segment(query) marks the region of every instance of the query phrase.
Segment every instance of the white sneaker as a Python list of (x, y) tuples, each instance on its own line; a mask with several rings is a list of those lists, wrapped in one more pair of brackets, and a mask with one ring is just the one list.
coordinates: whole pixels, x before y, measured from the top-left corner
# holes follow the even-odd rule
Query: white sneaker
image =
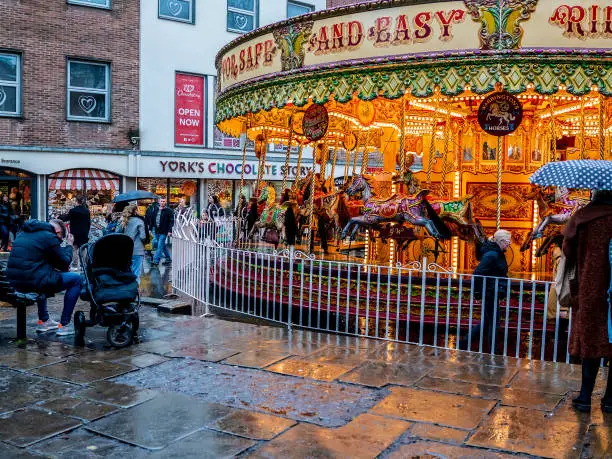
[(69, 324), (64, 326), (60, 325), (59, 323), (58, 330), (56, 333), (56, 336), (67, 336), (74, 335), (75, 333), (74, 327), (72, 323)]
[(37, 333), (43, 333), (47, 332), (51, 330), (57, 329), (60, 325), (59, 323), (53, 320), (50, 319), (44, 322), (39, 320), (38, 323), (36, 330)]

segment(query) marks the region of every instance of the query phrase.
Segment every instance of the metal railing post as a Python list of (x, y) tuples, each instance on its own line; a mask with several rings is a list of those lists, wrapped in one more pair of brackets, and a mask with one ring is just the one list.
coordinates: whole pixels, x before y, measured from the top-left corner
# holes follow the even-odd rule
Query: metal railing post
[(291, 326), (292, 318), (291, 320), (292, 313), (293, 285), (294, 259), (294, 246), (289, 246), (289, 276), (288, 299), (288, 310), (287, 325), (289, 330), (291, 330)]

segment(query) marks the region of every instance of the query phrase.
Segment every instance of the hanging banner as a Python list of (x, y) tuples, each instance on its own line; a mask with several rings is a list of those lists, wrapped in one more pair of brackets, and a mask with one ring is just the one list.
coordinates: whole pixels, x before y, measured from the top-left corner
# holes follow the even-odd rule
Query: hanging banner
[(201, 76), (192, 75), (177, 73), (175, 79), (175, 145), (187, 145), (200, 146), (204, 145), (204, 96), (205, 78)]
[(479, 124), (484, 131), (491, 135), (499, 137), (507, 135), (515, 131), (521, 125), (523, 114), (523, 110), (521, 102), (514, 96), (506, 92), (497, 92), (486, 97), (480, 105), (478, 113), (478, 120)]

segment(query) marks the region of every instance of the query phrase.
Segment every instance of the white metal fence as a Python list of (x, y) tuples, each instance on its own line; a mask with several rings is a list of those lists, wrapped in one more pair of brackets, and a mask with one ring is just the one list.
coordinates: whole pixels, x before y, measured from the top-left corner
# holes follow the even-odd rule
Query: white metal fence
[(179, 222), (173, 232), (173, 288), (195, 299), (205, 313), (211, 307), (280, 323), (290, 327), (300, 327), (331, 332), (452, 349), (469, 349), (473, 351), (542, 360), (569, 361), (568, 344), (571, 331), (571, 311), (562, 311), (557, 304), (553, 311), (548, 310), (548, 298), (552, 283), (541, 281), (485, 277), (446, 272), (431, 264), (413, 264), (409, 267), (366, 265), (349, 262), (321, 260), (292, 249), (261, 251), (244, 245), (241, 236), (242, 221), (229, 218), (205, 222)]

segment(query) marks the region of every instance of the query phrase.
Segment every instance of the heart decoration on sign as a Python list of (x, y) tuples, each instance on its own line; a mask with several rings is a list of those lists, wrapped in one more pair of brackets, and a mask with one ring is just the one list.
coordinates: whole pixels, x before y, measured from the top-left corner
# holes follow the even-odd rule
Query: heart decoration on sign
[(169, 1), (168, 3), (168, 7), (169, 11), (173, 16), (177, 16), (181, 13), (183, 5), (177, 1)]
[(0, 106), (2, 106), (6, 100), (6, 94), (3, 88), (1, 86), (0, 89)]
[(81, 109), (87, 114), (91, 114), (95, 108), (97, 104), (96, 99), (92, 96), (85, 96), (83, 95), (78, 98), (78, 104)]
[(235, 18), (235, 22), (238, 28), (242, 30), (243, 29), (247, 26), (248, 20), (246, 16), (242, 15), (236, 15)]
[(194, 85), (185, 84), (184, 87), (184, 91), (188, 93), (190, 93), (195, 89)]

